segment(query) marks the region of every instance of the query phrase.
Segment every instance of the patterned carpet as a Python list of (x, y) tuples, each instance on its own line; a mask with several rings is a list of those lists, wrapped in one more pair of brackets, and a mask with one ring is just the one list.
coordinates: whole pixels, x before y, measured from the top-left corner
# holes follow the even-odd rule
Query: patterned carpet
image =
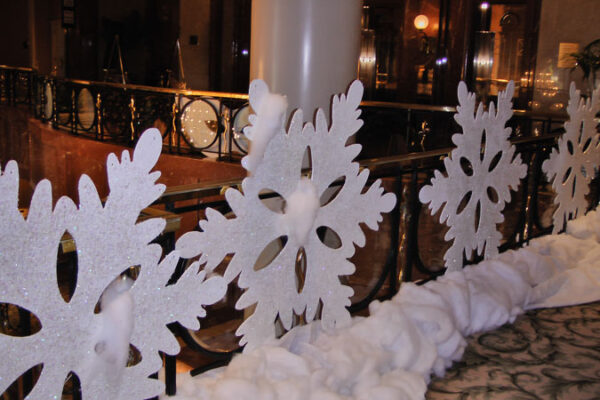
[(468, 339), (469, 344), (461, 361), (453, 365), (442, 379), (434, 379), (430, 384), (426, 399), (567, 399), (571, 400), (590, 399), (600, 399), (600, 302), (583, 305), (531, 311), (519, 317), (514, 324), (508, 324), (496, 330), (476, 335)]

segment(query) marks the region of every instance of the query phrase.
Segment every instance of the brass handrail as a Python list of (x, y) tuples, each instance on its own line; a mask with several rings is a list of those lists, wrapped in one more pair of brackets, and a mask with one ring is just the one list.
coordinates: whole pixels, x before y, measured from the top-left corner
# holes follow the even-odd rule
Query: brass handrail
[(133, 90), (169, 94), (178, 94), (186, 96), (200, 96), (218, 98), (238, 99), (245, 100), (249, 99), (247, 94), (196, 90), (185, 89), (165, 88), (144, 85), (130, 84), (126, 84), (111, 82), (101, 82), (66, 78), (60, 80), (78, 85), (120, 88), (126, 90)]
[[(248, 94), (228, 92), (219, 92), (187, 89), (165, 88), (144, 85), (132, 84), (126, 84), (111, 82), (103, 82), (65, 78), (60, 80), (78, 85), (120, 88), (126, 90), (135, 90), (169, 94), (178, 94), (186, 96), (193, 96), (244, 100), (248, 100)], [(359, 104), (363, 107), (384, 108), (403, 110), (421, 111), (451, 113), (457, 112), (456, 107), (443, 105), (432, 105), (413, 103), (374, 101), (363, 101)], [(566, 112), (543, 112), (528, 110), (516, 109), (512, 111), (515, 115), (547, 119), (545, 118), (563, 119), (567, 116)]]
[(23, 72), (37, 72), (36, 70), (30, 67), (16, 67), (4, 65), (0, 65), (0, 69), (15, 70)]
[[(165, 88), (135, 84), (125, 84), (113, 82), (103, 82), (87, 80), (64, 78), (55, 78), (58, 80), (84, 86), (91, 86), (120, 88), (126, 90), (132, 90), (145, 91), (168, 94), (178, 94), (186, 96), (200, 96), (216, 98), (223, 98), (243, 100), (248, 100), (248, 95), (244, 93), (221, 92), (187, 89)], [(406, 110), (451, 113), (456, 112), (456, 107), (444, 105), (432, 105), (415, 103), (376, 101), (362, 101), (360, 106)], [(566, 112), (544, 112), (519, 109), (514, 109), (514, 115), (545, 119), (549, 118), (556, 119), (563, 119), (567, 117)], [(4, 65), (0, 65), (0, 69), (4, 69), (15, 70), (25, 72), (37, 72), (35, 69), (27, 67), (15, 67)]]
[[(231, 179), (208, 181), (176, 186), (172, 186), (168, 187), (156, 203), (167, 203), (198, 198), (202, 198), (221, 195), (221, 188), (228, 187), (235, 187), (241, 185), (243, 177)], [(427, 151), (407, 153), (406, 154), (358, 160), (360, 167), (372, 169), (377, 168), (390, 168), (401, 167), (421, 161), (430, 160), (435, 160), (450, 154), (455, 147), (447, 147), (445, 148)], [(553, 141), (559, 137), (563, 133), (551, 133), (546, 135), (527, 137), (522, 137), (512, 138), (511, 141), (514, 145), (523, 145), (541, 142)]]

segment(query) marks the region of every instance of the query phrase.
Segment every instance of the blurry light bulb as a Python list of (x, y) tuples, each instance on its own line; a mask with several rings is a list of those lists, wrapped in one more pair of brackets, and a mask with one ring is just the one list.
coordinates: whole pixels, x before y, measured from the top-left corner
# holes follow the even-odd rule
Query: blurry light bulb
[(414, 24), (417, 30), (422, 30), (428, 27), (429, 21), (427, 16), (421, 14), (414, 18)]

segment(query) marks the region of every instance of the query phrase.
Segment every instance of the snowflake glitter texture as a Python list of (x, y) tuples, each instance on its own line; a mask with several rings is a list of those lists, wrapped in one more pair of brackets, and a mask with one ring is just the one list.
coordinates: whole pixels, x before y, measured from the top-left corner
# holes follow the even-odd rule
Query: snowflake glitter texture
[[(113, 154), (109, 155), (107, 165), (110, 194), (103, 205), (90, 177), (83, 175), (79, 182), (79, 208), (67, 197), (60, 198), (53, 210), (50, 182), (44, 180), (38, 184), (32, 198), (27, 219), (18, 210), (18, 168), (14, 161), (9, 162), (0, 177), (0, 277), (0, 303), (16, 305), (33, 313), (41, 323), (41, 330), (29, 336), (21, 337), (0, 334), (3, 361), (0, 365), (0, 394), (26, 370), (37, 365), (43, 365), (41, 374), (28, 398), (60, 398), (67, 375), (72, 371), (79, 377), (84, 398), (99, 399), (144, 399), (161, 394), (164, 385), (160, 381), (147, 378), (161, 368), (162, 361), (158, 351), (176, 355), (180, 347), (165, 324), (178, 321), (192, 329), (199, 329), (197, 316), (205, 316), (203, 306), (217, 301), (225, 294), (226, 284), (221, 277), (205, 280), (205, 272), (196, 273), (197, 268), (189, 268), (176, 284), (166, 286), (179, 258), (178, 252), (172, 252), (160, 261), (162, 250), (158, 244), (149, 243), (163, 231), (166, 222), (159, 218), (136, 223), (141, 210), (157, 199), (164, 190), (164, 185), (155, 184), (160, 172), (150, 173), (160, 155), (163, 140), (157, 129), (151, 129), (141, 136), (130, 161), (129, 151), (124, 151), (120, 160)], [(95, 314), (95, 306), (105, 289), (130, 267), (140, 265), (139, 276), (128, 292), (130, 308), (119, 316), (134, 321), (112, 320), (106, 310)], [(57, 249), (65, 230), (71, 234), (76, 244), (78, 264), (76, 289), (67, 303), (57, 287)], [(102, 334), (110, 332), (107, 341), (112, 339), (116, 330), (125, 331), (125, 353), (131, 344), (140, 351), (142, 360), (134, 366), (126, 367), (104, 353), (109, 342), (98, 341)]]
[(433, 215), (443, 206), (439, 221), (445, 223), (450, 227), (445, 237), (447, 241), (454, 239), (452, 245), (444, 255), (445, 263), (448, 271), (461, 269), (463, 262), (463, 254), (470, 256), (473, 250), (487, 258), (497, 255), (501, 237), (496, 226), (504, 220), (502, 213), (505, 203), (510, 201), (510, 189), (516, 190), (521, 179), (526, 175), (527, 168), (518, 155), (512, 159), (516, 148), (507, 141), (512, 129), (504, 127), (512, 115), (512, 98), (515, 84), (511, 81), (504, 92), (498, 94), (498, 108), (496, 113), (494, 102), (490, 103), (488, 112), (483, 112), (483, 105), (480, 104), (474, 117), (476, 99), (474, 93), (469, 93), (465, 83), (461, 82), (458, 87), (458, 95), (459, 105), (454, 119), (463, 127), (463, 133), (454, 134), (451, 139), (457, 146), (444, 161), (447, 176), (443, 176), (439, 170), (435, 171), (431, 184), (423, 187), (419, 195), (421, 203), (428, 203)]
[(549, 159), (545, 160), (541, 166), (549, 181), (553, 179), (552, 186), (556, 194), (554, 201), (558, 206), (553, 215), (553, 234), (561, 231), (566, 221), (585, 212), (587, 204), (585, 196), (589, 193), (589, 184), (593, 177), (600, 161), (600, 136), (597, 130), (598, 120), (594, 117), (600, 110), (600, 88), (595, 90), (591, 99), (584, 100), (572, 81), (570, 88), (570, 97), (567, 110), (571, 120), (565, 123), (565, 132), (558, 140), (558, 147), (553, 149)]
[[(306, 322), (313, 320), (322, 302), (321, 319), (325, 329), (343, 326), (350, 322), (350, 315), (346, 308), (350, 304), (351, 288), (340, 283), (339, 276), (352, 274), (356, 268), (348, 259), (354, 254), (354, 244), (364, 246), (365, 237), (359, 225), (364, 222), (371, 229), (377, 229), (383, 213), (391, 210), (395, 204), (395, 196), (390, 193), (385, 194), (378, 180), (363, 194), (369, 170), (359, 171), (359, 165), (353, 161), (362, 147), (357, 144), (346, 146), (347, 141), (361, 126), (359, 106), (363, 91), (362, 85), (356, 80), (350, 87), (346, 95), (333, 96), (331, 123), (329, 130), (323, 110), (317, 110), (315, 125), (309, 123), (302, 125), (303, 118), (301, 109), (293, 114), (287, 134), (283, 128), (283, 120), (278, 112), (269, 112), (261, 106), (267, 101), (273, 104), (282, 103), (272, 100), (266, 83), (254, 80), (250, 86), (250, 104), (257, 114), (252, 116), (249, 136), (254, 140), (260, 133), (252, 131), (257, 127), (272, 127), (275, 122), (279, 126), (266, 145), (258, 163), (241, 162), (252, 174), (242, 182), (242, 192), (229, 188), (225, 196), (236, 218), (228, 219), (213, 209), (207, 209), (206, 219), (200, 222), (201, 232), (190, 232), (182, 237), (178, 243), (196, 251), (182, 251), (182, 257), (193, 257), (202, 253), (200, 261), (205, 262), (208, 270), (215, 268), (227, 254), (233, 254), (225, 273), (225, 279), (229, 282), (239, 275), (238, 285), (245, 290), (235, 307), (242, 310), (256, 303), (255, 311), (238, 329), (237, 334), (243, 336), (240, 342), (249, 350), (275, 336), (274, 323), (278, 315), (285, 329), (291, 328), (294, 313), (298, 315), (305, 313)], [(265, 248), (276, 239), (286, 243), (276, 257), (262, 268), (255, 268), (255, 263)], [(268, 209), (258, 196), (265, 191), (275, 192), (285, 200), (287, 206), (279, 212)], [(318, 227), (327, 227), (337, 234), (341, 242), (340, 248), (330, 248), (316, 233)], [(296, 270), (297, 256), (303, 248), (306, 261), (304, 282), (300, 285)], [(333, 199), (325, 203), (323, 194), (338, 178), (343, 178), (343, 184)], [(310, 178), (302, 178), (302, 162), (307, 150), (310, 154), (311, 166)]]

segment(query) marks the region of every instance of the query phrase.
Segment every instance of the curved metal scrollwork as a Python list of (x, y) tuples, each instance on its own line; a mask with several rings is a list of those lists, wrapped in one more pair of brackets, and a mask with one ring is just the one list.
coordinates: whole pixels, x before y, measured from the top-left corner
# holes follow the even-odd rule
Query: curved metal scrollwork
[(140, 133), (147, 129), (152, 127), (156, 128), (160, 131), (163, 138), (169, 135), (172, 130), (172, 125), (171, 121), (173, 97), (171, 95), (159, 93), (156, 94), (140, 92), (136, 92), (135, 97), (135, 130)]
[(83, 87), (79, 92), (77, 96), (76, 114), (77, 128), (87, 132), (91, 131), (95, 127), (96, 119), (96, 111), (94, 97), (88, 88)]
[(180, 116), (182, 136), (184, 140), (191, 149), (195, 151), (201, 151), (213, 147), (220, 138), (222, 127), (218, 110), (219, 104), (218, 100), (197, 98), (191, 99), (183, 99), (184, 104), (181, 110)]
[(247, 154), (249, 149), (249, 142), (245, 135), (243, 131), (245, 127), (249, 125), (248, 117), (251, 111), (249, 104), (246, 103), (244, 106), (234, 111), (233, 116), (233, 121), (231, 129), (232, 133), (233, 142), (238, 150), (244, 154)]
[(129, 109), (130, 99), (127, 93), (123, 91), (109, 90), (101, 90), (103, 108), (102, 112), (103, 118), (103, 129), (104, 137), (120, 143), (130, 143), (130, 114)]

